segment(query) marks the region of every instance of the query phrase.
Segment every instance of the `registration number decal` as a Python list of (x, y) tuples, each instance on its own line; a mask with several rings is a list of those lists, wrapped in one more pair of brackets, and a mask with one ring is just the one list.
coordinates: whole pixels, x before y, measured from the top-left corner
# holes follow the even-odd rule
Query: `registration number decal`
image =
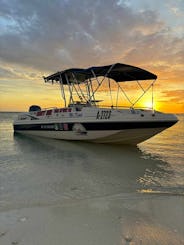
[(103, 111), (98, 111), (96, 117), (96, 119), (109, 119), (111, 115), (111, 111), (109, 110), (101, 110)]

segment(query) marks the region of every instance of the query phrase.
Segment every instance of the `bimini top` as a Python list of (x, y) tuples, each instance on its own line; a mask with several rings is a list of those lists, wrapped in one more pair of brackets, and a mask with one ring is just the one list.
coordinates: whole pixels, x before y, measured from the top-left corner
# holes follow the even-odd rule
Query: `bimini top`
[(95, 77), (104, 76), (111, 79), (115, 80), (117, 82), (129, 81), (142, 80), (153, 80), (157, 78), (157, 76), (143, 69), (133, 66), (125, 64), (116, 63), (116, 64), (104, 66), (92, 67), (86, 69), (74, 68), (58, 72), (46, 77), (44, 77), (45, 82), (53, 82), (62, 81), (63, 84), (74, 83), (80, 83), (84, 82), (88, 79), (95, 78)]

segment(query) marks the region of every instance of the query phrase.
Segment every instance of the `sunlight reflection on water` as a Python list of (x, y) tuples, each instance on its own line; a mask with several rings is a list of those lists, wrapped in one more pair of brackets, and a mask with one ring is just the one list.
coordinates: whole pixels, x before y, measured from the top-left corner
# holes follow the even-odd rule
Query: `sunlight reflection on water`
[(146, 157), (146, 156), (158, 159), (173, 164), (183, 164), (184, 154), (184, 149), (183, 151), (184, 143), (184, 115), (179, 115), (179, 121), (177, 124), (170, 128), (164, 131), (145, 142), (139, 144), (139, 148), (140, 148), (144, 155), (142, 156)]
[(159, 185), (165, 188), (166, 193), (170, 191), (172, 192), (183, 194), (184, 192), (184, 129), (184, 115), (178, 115), (179, 121), (177, 124), (170, 128), (157, 135), (149, 140), (138, 145), (139, 148), (143, 153), (142, 157), (145, 159), (153, 159), (161, 161), (159, 165), (164, 172), (164, 176), (163, 173), (155, 172), (151, 169), (146, 169), (144, 176), (138, 180), (145, 186), (150, 186), (158, 188)]

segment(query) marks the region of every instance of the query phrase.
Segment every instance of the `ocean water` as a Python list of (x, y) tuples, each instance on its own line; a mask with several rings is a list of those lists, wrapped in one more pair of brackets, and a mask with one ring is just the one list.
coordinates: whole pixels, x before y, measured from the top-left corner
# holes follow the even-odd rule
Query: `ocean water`
[(44, 204), (72, 199), (90, 198), (103, 195), (109, 195), (118, 193), (141, 192), (153, 193), (156, 192), (184, 195), (184, 115), (178, 115), (179, 121), (177, 124), (156, 136), (140, 144), (136, 147), (128, 146), (118, 146), (55, 140), (36, 137), (29, 137), (13, 134), (12, 122), (18, 113), (0, 113), (0, 208), (16, 205), (35, 205), (40, 202)]
[[(118, 146), (88, 143), (65, 141), (23, 136), (13, 133), (12, 122), (18, 113), (0, 113), (0, 213), (8, 212), (11, 210), (39, 207), (48, 207), (56, 205), (64, 205), (69, 216), (73, 213), (76, 222), (77, 213), (74, 214), (74, 209), (69, 209), (70, 205), (74, 204), (78, 205), (78, 211), (85, 220), (84, 212), (87, 214), (86, 206), (81, 208), (85, 201), (102, 211), (111, 216), (116, 213), (121, 221), (121, 215), (134, 212), (133, 220), (139, 213), (140, 220), (145, 216), (153, 220), (152, 226), (142, 226), (142, 231), (146, 229), (150, 232), (157, 233), (156, 239), (163, 239), (164, 243), (157, 243), (160, 244), (182, 244), (180, 236), (183, 237), (184, 230), (183, 226), (184, 202), (184, 115), (178, 115), (179, 121), (177, 124), (154, 137), (136, 146)], [(130, 244), (127, 239), (125, 243), (114, 242), (119, 225), (115, 232), (113, 225), (110, 222), (104, 231), (110, 234), (105, 241), (96, 238), (92, 231), (88, 234), (88, 238), (93, 239), (98, 239), (90, 243), (84, 243), (79, 239), (78, 244)], [(157, 244), (153, 242), (154, 236), (151, 241), (148, 239), (146, 243), (135, 243), (136, 244)], [(153, 227), (154, 223), (160, 223), (159, 232)], [(122, 218), (121, 225), (126, 231), (125, 219)], [(69, 240), (57, 244), (75, 244)], [(161, 229), (161, 223), (164, 227), (163, 234), (159, 233)], [(164, 242), (170, 236), (171, 243)], [(7, 217), (4, 222), (8, 225)], [(122, 207), (124, 207), (127, 211), (122, 211)], [(174, 216), (169, 218), (171, 212)], [(66, 239), (71, 239), (70, 234)], [(142, 215), (143, 209), (146, 214)], [(162, 216), (165, 211), (164, 220)], [(137, 224), (135, 220), (131, 222)], [(140, 232), (137, 228), (135, 232)], [(47, 244), (45, 240), (42, 244)], [(99, 215), (95, 220), (99, 219)], [(170, 232), (173, 232), (172, 237)], [(168, 209), (166, 213), (166, 206)]]

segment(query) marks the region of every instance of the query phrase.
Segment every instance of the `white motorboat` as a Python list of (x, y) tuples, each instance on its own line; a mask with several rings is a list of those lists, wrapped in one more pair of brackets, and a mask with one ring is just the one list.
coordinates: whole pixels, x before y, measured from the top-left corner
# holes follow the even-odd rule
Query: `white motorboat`
[[(96, 67), (91, 67), (87, 69), (83, 69), (73, 68), (58, 72), (44, 78), (45, 82), (57, 83), (60, 85), (62, 97), (64, 104), (63, 108), (55, 108), (41, 109), (41, 107), (36, 105), (31, 106), (27, 113), (18, 114), (18, 119), (14, 121), (14, 131), (18, 133), (65, 140), (74, 140), (87, 141), (99, 143), (124, 144), (137, 144), (148, 139), (175, 124), (178, 120), (175, 115), (158, 112), (153, 107), (153, 87), (157, 77), (156, 75), (143, 69), (134, 66), (117, 63), (112, 65)], [(129, 98), (122, 85), (126, 82), (136, 82), (142, 92), (134, 102)], [(151, 100), (152, 104), (151, 108), (137, 108), (136, 105), (151, 89)], [(104, 87), (108, 88), (109, 99), (108, 100), (108, 106), (101, 105), (104, 95), (99, 99), (95, 98), (104, 91)], [(121, 93), (129, 103), (128, 107), (123, 107), (120, 98)], [(148, 80), (149, 84), (145, 89), (140, 83), (144, 80)]]

